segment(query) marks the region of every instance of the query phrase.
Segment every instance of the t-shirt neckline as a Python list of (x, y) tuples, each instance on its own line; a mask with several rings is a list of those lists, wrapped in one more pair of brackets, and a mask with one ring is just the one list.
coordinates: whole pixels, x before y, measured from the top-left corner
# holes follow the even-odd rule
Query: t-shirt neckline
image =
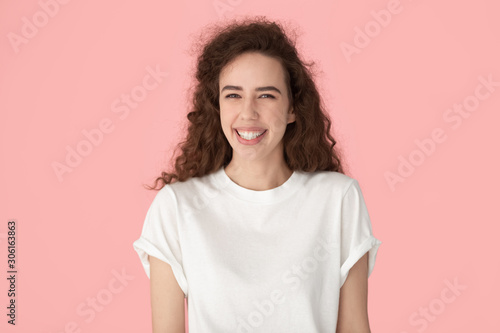
[(245, 188), (237, 184), (226, 174), (224, 166), (217, 170), (213, 175), (221, 189), (227, 190), (229, 192), (240, 199), (251, 202), (260, 203), (274, 203), (290, 196), (299, 188), (299, 184), (302, 177), (302, 172), (298, 170), (294, 170), (289, 178), (282, 184), (272, 189), (259, 191)]

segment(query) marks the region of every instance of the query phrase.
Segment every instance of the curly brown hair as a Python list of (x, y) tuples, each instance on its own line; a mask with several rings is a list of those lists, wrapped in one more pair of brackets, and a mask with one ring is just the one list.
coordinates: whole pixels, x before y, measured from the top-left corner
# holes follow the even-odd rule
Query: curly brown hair
[(272, 22), (262, 16), (239, 20), (234, 19), (225, 25), (216, 24), (207, 28), (208, 42), (204, 43), (207, 37), (201, 34), (195, 74), (194, 91), (192, 97), (192, 110), (186, 115), (189, 121), (186, 138), (176, 146), (183, 152), (175, 160), (175, 171), (170, 173), (164, 171), (156, 179), (153, 187), (146, 185), (147, 189), (158, 190), (175, 179), (182, 182), (192, 177), (202, 177), (228, 165), (232, 157), (232, 148), (224, 134), (221, 126), (219, 100), (219, 76), (223, 68), (236, 57), (246, 52), (257, 52), (278, 59), (283, 66), (291, 104), (296, 115), (294, 122), (288, 124), (283, 139), (285, 161), (290, 169), (309, 172), (320, 171), (333, 171), (344, 173), (340, 157), (341, 153), (337, 149), (335, 140), (330, 133), (331, 123), (313, 79), (312, 67), (314, 62), (306, 63), (299, 56), (294, 41), (289, 37), (280, 23)]

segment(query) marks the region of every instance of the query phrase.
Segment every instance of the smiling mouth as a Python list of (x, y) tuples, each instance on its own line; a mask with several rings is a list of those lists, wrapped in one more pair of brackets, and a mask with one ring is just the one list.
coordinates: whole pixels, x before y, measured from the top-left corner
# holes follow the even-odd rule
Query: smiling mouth
[(265, 130), (262, 132), (247, 131), (243, 131), (239, 132), (239, 131), (235, 129), (236, 133), (242, 138), (246, 140), (252, 140), (263, 135), (263, 134), (267, 132), (267, 130)]

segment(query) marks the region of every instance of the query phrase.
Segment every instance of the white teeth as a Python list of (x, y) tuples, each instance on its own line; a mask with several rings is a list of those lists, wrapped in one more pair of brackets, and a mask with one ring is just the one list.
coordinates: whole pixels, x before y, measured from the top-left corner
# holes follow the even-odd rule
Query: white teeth
[(240, 136), (241, 137), (247, 140), (251, 140), (263, 134), (266, 131), (260, 132), (253, 132), (237, 131)]

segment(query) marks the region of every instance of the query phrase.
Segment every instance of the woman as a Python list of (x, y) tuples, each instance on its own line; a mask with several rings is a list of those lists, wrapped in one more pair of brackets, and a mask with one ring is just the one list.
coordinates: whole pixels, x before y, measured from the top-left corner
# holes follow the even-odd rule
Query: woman
[(147, 213), (141, 237), (133, 244), (150, 279), (153, 332), (184, 332), (184, 297), (187, 297), (189, 332), (370, 332), (367, 310), (367, 279), (373, 269), (380, 241), (373, 236), (370, 220), (358, 181), (344, 174), (338, 151), (334, 149), (335, 141), (329, 132), (331, 124), (309, 71), (280, 25), (261, 18), (231, 24), (214, 31), (198, 57), (193, 109), (188, 115), (189, 125), (186, 140), (179, 145), (182, 152), (175, 160), (175, 173), (164, 172), (156, 180), (155, 189), (162, 184)]

